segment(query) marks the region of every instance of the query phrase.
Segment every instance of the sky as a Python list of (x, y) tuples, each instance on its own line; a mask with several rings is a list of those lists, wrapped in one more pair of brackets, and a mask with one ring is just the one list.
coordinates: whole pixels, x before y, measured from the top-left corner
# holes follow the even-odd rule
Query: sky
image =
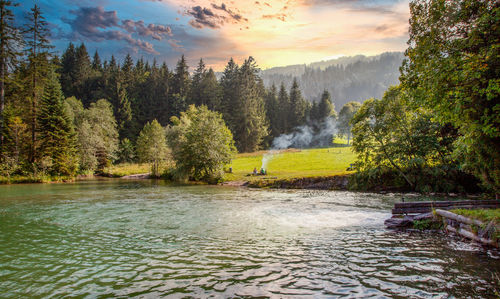
[(135, 59), (142, 57), (150, 61), (166, 62), (172, 67), (184, 53), (190, 66), (194, 67), (200, 58), (217, 71), (221, 71), (231, 56), (239, 63), (249, 56), (253, 56), (261, 68), (309, 63), (343, 56), (364, 55), (374, 55), (388, 51), (404, 51), (408, 37), (409, 0), (235, 0), (231, 1), (211, 0), (34, 0), (25, 1), (18, 0), (19, 6), (15, 11), (20, 21), (35, 3), (40, 6), (51, 30), (51, 41), (60, 55), (71, 42), (78, 45), (84, 42), (91, 56), (97, 49), (101, 57), (108, 59), (113, 54), (120, 62), (128, 52)]

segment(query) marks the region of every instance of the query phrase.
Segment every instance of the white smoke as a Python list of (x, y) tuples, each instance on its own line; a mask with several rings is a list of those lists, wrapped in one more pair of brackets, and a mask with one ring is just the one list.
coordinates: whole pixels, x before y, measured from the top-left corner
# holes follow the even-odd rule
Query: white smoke
[(314, 146), (327, 146), (332, 144), (332, 139), (336, 132), (336, 121), (331, 117), (327, 117), (320, 122), (316, 122), (312, 124), (300, 126), (295, 128), (292, 133), (280, 135), (273, 140), (271, 148), (267, 153), (263, 155), (262, 162), (262, 168), (266, 170), (268, 164), (280, 150), (291, 148), (308, 148)]

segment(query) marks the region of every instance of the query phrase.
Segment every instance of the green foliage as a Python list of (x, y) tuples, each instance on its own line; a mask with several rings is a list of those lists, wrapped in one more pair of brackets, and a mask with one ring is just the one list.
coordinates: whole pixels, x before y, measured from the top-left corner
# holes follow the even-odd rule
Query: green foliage
[[(75, 144), (76, 143), (74, 130), (70, 119), (64, 105), (62, 93), (60, 85), (54, 72), (51, 72), (46, 85), (44, 91), (41, 101), (40, 121), (40, 156), (46, 159), (50, 159), (49, 173), (56, 175), (67, 175), (71, 176), (75, 174), (77, 167), (77, 160), (75, 156), (76, 149)], [(39, 161), (42, 165), (44, 160)]]
[(82, 103), (73, 97), (67, 99), (66, 102), (74, 117), (73, 121), (77, 132), (79, 159), (80, 159), (80, 169), (83, 171), (101, 171), (111, 163), (115, 159), (118, 148), (118, 136), (117, 125), (113, 114), (112, 105), (107, 101), (103, 99), (91, 104), (88, 109), (84, 109)]
[(186, 177), (196, 181), (217, 182), (221, 180), (224, 174), (223, 169), (225, 165), (229, 164), (235, 153), (235, 149), (231, 131), (226, 126), (220, 114), (209, 110), (206, 106), (196, 107), (192, 104), (186, 112), (181, 113), (179, 118), (174, 117), (172, 120), (173, 125), (169, 126), (167, 130), (168, 141), (172, 149), (172, 155), (176, 165), (176, 174), (178, 178)]
[[(305, 123), (306, 119), (306, 114), (307, 106), (306, 102), (302, 96), (297, 80), (294, 80), (290, 91), (290, 109), (289, 122), (292, 128), (301, 125)], [(330, 106), (325, 109), (326, 113), (330, 113), (334, 109), (330, 101)], [(329, 111), (328, 108), (332, 108)]]
[(172, 86), (174, 94), (178, 94), (179, 98), (186, 99), (189, 93), (190, 82), (190, 78), (188, 70), (188, 66), (186, 61), (184, 55), (182, 55), (181, 59), (178, 61), (173, 79), (173, 86)]
[(8, 69), (14, 66), (20, 54), (17, 46), (23, 42), (22, 37), (19, 33), (20, 31), (15, 24), (14, 19), (14, 13), (11, 9), (19, 5), (13, 1), (3, 0), (0, 3), (0, 34), (1, 38), (0, 47), (0, 153), (3, 149), (4, 137), (3, 135), (5, 126), (4, 120), (5, 98), (5, 92), (7, 85), (11, 84)]
[(422, 220), (415, 220), (413, 223), (413, 227), (414, 229), (423, 230), (437, 230), (442, 228), (443, 227), (443, 223), (439, 221), (435, 221), (431, 219), (424, 219)]
[(130, 163), (134, 161), (136, 156), (135, 152), (135, 148), (133, 144), (129, 139), (125, 138), (124, 139), (120, 141), (118, 157), (119, 157), (118, 161), (121, 163)]
[(339, 113), (339, 116), (337, 122), (338, 137), (347, 137), (347, 144), (349, 144), (352, 133), (351, 132), (352, 127), (350, 123), (354, 116), (361, 106), (361, 103), (357, 102), (347, 102), (342, 108)]
[(150, 123), (148, 122), (141, 131), (137, 140), (137, 156), (141, 162), (151, 163), (151, 175), (154, 177), (160, 177), (160, 164), (169, 158), (169, 150), (166, 143), (165, 129), (159, 124), (157, 120), (154, 120)]
[(319, 104), (318, 102), (317, 111), (315, 117), (317, 120), (321, 120), (327, 117), (332, 117), (333, 119), (337, 119), (337, 114), (335, 110), (335, 107), (331, 100), (331, 97), (329, 92), (325, 90), (322, 95)]
[(279, 91), (278, 98), (278, 102), (279, 112), (275, 116), (277, 119), (277, 130), (281, 134), (290, 132), (293, 127), (290, 122), (289, 116), (291, 109), (290, 99), (283, 83), (282, 83)]
[(456, 131), (450, 125), (441, 125), (432, 119), (432, 113), (425, 109), (415, 109), (408, 104), (409, 100), (399, 87), (391, 87), (381, 100), (370, 99), (366, 101), (355, 115), (351, 122), (353, 135), (353, 149), (357, 155), (356, 167), (360, 173), (354, 176), (351, 183), (353, 189), (391, 188), (424, 192), (450, 192), (479, 191), (476, 186), (477, 180), (462, 171), (459, 164), (452, 157), (453, 143), (457, 139)]
[(267, 128), (264, 98), (265, 93), (261, 80), (258, 76), (258, 69), (254, 59), (250, 56), (240, 68), (231, 59), (226, 68), (221, 81), (224, 97), (224, 110), (223, 114), (227, 124), (234, 136), (236, 146), (240, 152), (251, 152), (258, 149), (268, 133)]
[(410, 5), (411, 14), (409, 47), (406, 53), (407, 58), (402, 67), (401, 83), (404, 89), (412, 98), (415, 106), (422, 106), (432, 110), (433, 117), (442, 124), (450, 123), (459, 130), (460, 136), (455, 143), (455, 154), (462, 162), (464, 168), (474, 172), (491, 191), (498, 193), (500, 188), (500, 104), (498, 100), (500, 96), (500, 37), (498, 33), (500, 29), (500, 5), (498, 1), (488, 0), (459, 0), (455, 1), (435, 0), (415, 0)]

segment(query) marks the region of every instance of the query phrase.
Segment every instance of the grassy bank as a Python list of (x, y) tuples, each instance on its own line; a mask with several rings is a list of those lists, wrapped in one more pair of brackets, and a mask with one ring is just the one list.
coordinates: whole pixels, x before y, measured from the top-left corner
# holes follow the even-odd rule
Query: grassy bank
[(70, 182), (74, 181), (75, 177), (61, 176), (26, 176), (16, 175), (14, 176), (9, 176), (11, 177), (4, 176), (0, 176), (0, 184), (15, 184), (36, 183), (51, 183), (66, 182)]
[[(308, 149), (301, 150), (295, 149), (273, 152), (264, 151), (249, 153), (238, 154), (231, 164), (233, 174), (226, 174), (225, 179), (229, 181), (248, 181), (284, 179), (288, 179), (312, 177), (321, 177), (347, 174), (353, 172), (346, 169), (355, 161), (355, 156), (350, 147), (336, 147), (334, 148)], [(260, 169), (267, 158), (267, 175), (263, 176), (255, 176), (251, 175), (254, 168)]]
[(459, 209), (455, 209), (457, 210), (452, 210), (451, 212), (470, 218), (476, 219), (485, 222), (493, 221), (497, 223), (498, 224), (500, 224), (500, 209), (479, 209), (473, 210)]
[(112, 177), (121, 177), (130, 175), (139, 174), (149, 173), (151, 169), (151, 165), (147, 164), (122, 163), (122, 164), (113, 165), (105, 168), (101, 175)]

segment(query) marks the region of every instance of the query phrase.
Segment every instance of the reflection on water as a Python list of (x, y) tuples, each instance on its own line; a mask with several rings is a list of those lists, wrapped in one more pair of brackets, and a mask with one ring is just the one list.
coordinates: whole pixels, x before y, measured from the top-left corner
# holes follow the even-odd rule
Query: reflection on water
[(109, 180), (101, 182), (85, 182), (73, 184), (0, 186), (0, 297), (51, 296), (142, 296), (152, 297), (165, 296), (224, 297), (247, 296), (286, 297), (388, 296), (405, 297), (492, 297), (499, 288), (496, 273), (500, 273), (500, 263), (497, 252), (482, 250), (463, 242), (425, 233), (396, 233), (384, 229), (383, 220), (390, 216), (390, 209), (400, 196), (342, 192), (263, 190), (216, 187), (176, 187), (152, 183)]

